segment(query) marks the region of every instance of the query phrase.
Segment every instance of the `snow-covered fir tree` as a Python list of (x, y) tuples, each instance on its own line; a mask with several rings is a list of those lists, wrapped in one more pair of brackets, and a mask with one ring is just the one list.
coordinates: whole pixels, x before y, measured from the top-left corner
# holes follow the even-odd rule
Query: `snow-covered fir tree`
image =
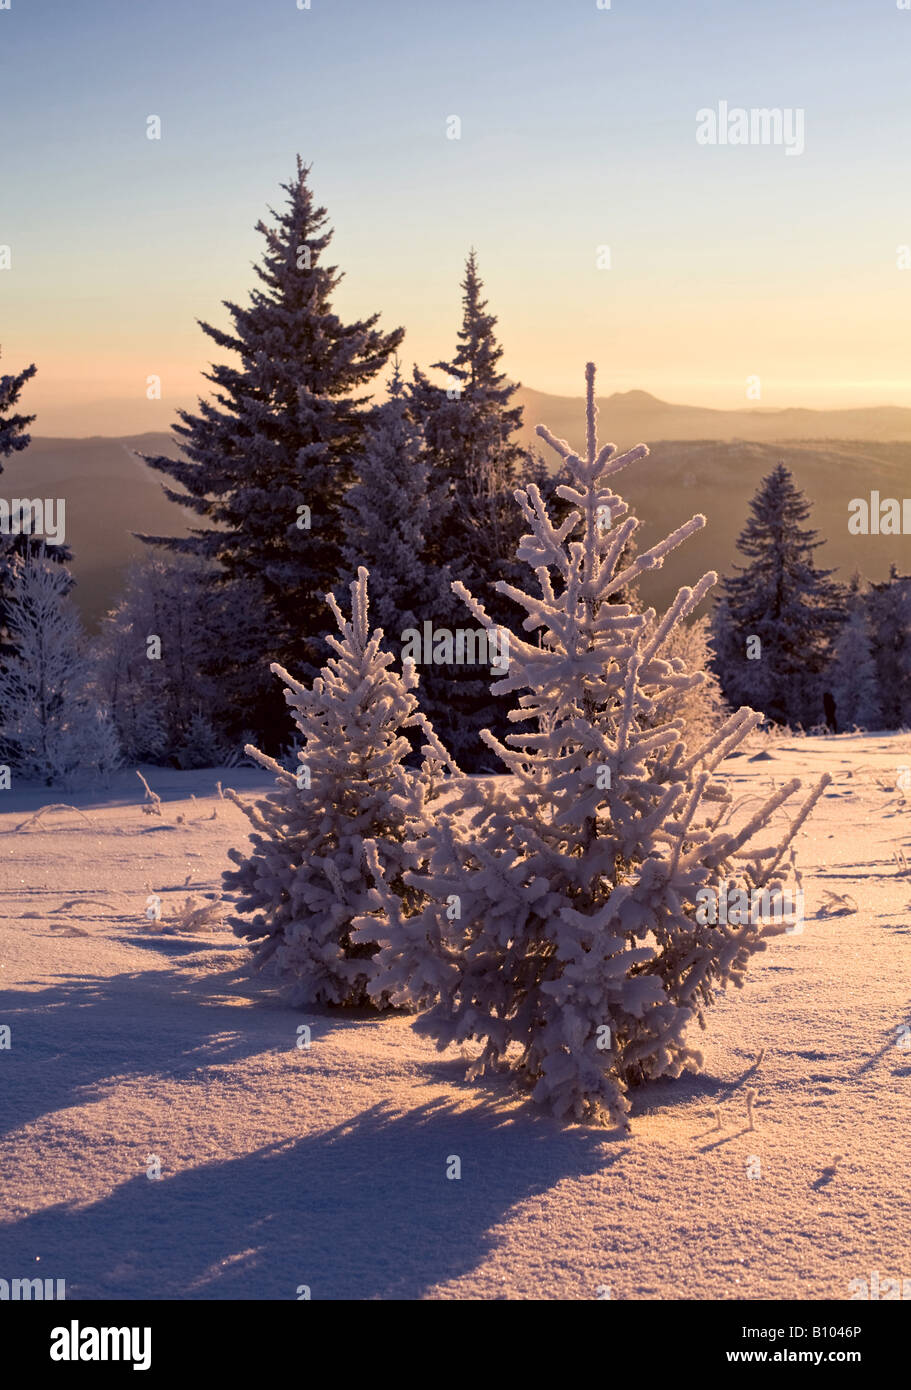
[(92, 697), (84, 637), (70, 593), (71, 580), (65, 568), (47, 557), (45, 550), (36, 547), (27, 557), (18, 556), (11, 562), (7, 614), (15, 650), (0, 659), (0, 750), (17, 778), (42, 781), (47, 785), (75, 786), (109, 774), (119, 765), (120, 757), (115, 730), (106, 710)]
[[(682, 671), (702, 674), (702, 683), (679, 690), (671, 690), (665, 699), (657, 704), (654, 718), (661, 723), (680, 722), (690, 744), (706, 739), (716, 730), (730, 713), (722, 694), (719, 680), (711, 665), (714, 658), (709, 617), (702, 616), (676, 625), (668, 634), (662, 650), (663, 658)], [(618, 565), (625, 566), (622, 555)]]
[[(746, 708), (730, 716), (708, 739), (689, 742), (680, 723), (655, 721), (667, 693), (695, 688), (700, 676), (663, 659), (664, 644), (715, 583), (714, 574), (680, 591), (661, 621), (609, 600), (616, 591), (652, 567), (705, 523), (697, 516), (621, 570), (618, 560), (639, 524), (608, 484), (614, 473), (648, 454), (644, 445), (618, 456), (613, 445), (597, 446), (593, 365), (587, 369), (587, 452), (584, 459), (539, 426), (539, 433), (567, 463), (573, 482), (561, 491), (573, 511), (555, 528), (536, 486), (517, 493), (528, 529), (518, 553), (537, 579), (537, 594), (505, 584), (502, 590), (524, 610), (528, 639), (515, 644), (501, 690), (520, 694), (511, 718), (532, 727), (501, 741), (483, 735), (512, 778), (463, 783), (462, 793), (437, 818), (415, 850), (428, 867), (404, 873), (404, 883), (429, 899), (418, 916), (397, 915), (391, 894), (374, 896), (385, 905), (386, 930), (358, 921), (382, 943), (371, 991), (397, 1003), (437, 994), (437, 1002), (414, 1025), (442, 1046), (474, 1040), (482, 1045), (474, 1068), (507, 1067), (541, 1104), (563, 1119), (621, 1120), (627, 1113), (629, 1083), (698, 1066), (701, 1057), (686, 1036), (721, 987), (741, 983), (749, 959), (775, 928), (748, 911), (748, 921), (728, 924), (699, 920), (700, 890), (774, 888), (782, 856), (828, 778), (811, 794), (787, 829), (770, 830), (771, 817), (801, 786), (796, 779), (779, 788), (739, 826), (726, 823), (732, 802), (715, 770), (761, 718)], [(490, 622), (484, 608), (459, 584), (455, 586), (480, 623)], [(771, 843), (756, 845), (759, 832), (768, 831)]]
[[(512, 497), (516, 483), (543, 482), (541, 460), (517, 441), (522, 422), (522, 407), (512, 401), (519, 384), (510, 382), (500, 368), (503, 350), (496, 337), (496, 317), (488, 311), (474, 250), (468, 257), (462, 285), (462, 322), (453, 358), (432, 365), (444, 378), (438, 385), (416, 367), (409, 391), (412, 413), (422, 429), (428, 473), (427, 557), (441, 573), (446, 566), (484, 599), (491, 614), (504, 625), (515, 616), (496, 590), (497, 581), (518, 579), (514, 557), (522, 525)], [(442, 738), (467, 770), (481, 770), (488, 760), (479, 739), (480, 729), (488, 725), (506, 732), (506, 711), (490, 690), (489, 672), (479, 664), (433, 665), (422, 674), (421, 701)], [(464, 611), (447, 590), (433, 608), (425, 603), (423, 615), (437, 628), (455, 631), (464, 621)]]
[(26, 448), (30, 441), (28, 426), (33, 423), (36, 417), (22, 414), (15, 410), (18, 403), (23, 386), (36, 375), (37, 368), (34, 363), (17, 374), (7, 374), (0, 376), (0, 458), (7, 457)]
[[(418, 907), (418, 897), (401, 879), (411, 855), (405, 844), (425, 828), (424, 798), (431, 790), (433, 768), (449, 761), (420, 711), (414, 692), (417, 677), (413, 664), (397, 675), (391, 654), (381, 648), (382, 631), (369, 629), (366, 569), (362, 568), (351, 587), (352, 616), (346, 620), (333, 595), (326, 596), (342, 636), (326, 639), (335, 652), (309, 690), (276, 664), (271, 669), (285, 683), (285, 696), (301, 738), (296, 770), (289, 771), (251, 745), (247, 754), (276, 775), (276, 790), (247, 811), (254, 828), (251, 853), (228, 851), (237, 868), (224, 873), (225, 890), (236, 898), (235, 932), (254, 944), (257, 965), (269, 963), (296, 1003), (369, 1004), (377, 943), (351, 940), (351, 921), (374, 905), (370, 896), (374, 882), (365, 842), (405, 913)], [(425, 733), (427, 756), (421, 772), (409, 773), (403, 764), (410, 747), (406, 731), (418, 725)], [(381, 992), (372, 996), (379, 1006), (385, 1002)]]
[(714, 621), (717, 670), (725, 697), (733, 705), (747, 704), (777, 722), (811, 727), (823, 721), (822, 678), (845, 617), (844, 596), (830, 577), (833, 571), (817, 569), (814, 554), (821, 544), (815, 531), (804, 527), (811, 505), (797, 487), (790, 471), (781, 462), (762, 482), (750, 505), (751, 515), (736, 544), (750, 564), (736, 567), (737, 573), (724, 579)]
[[(92, 650), (96, 685), (101, 700), (110, 707), (125, 755), (131, 760), (164, 763), (188, 768), (219, 765), (231, 749), (240, 748), (240, 713), (231, 697), (244, 678), (243, 665), (257, 642), (259, 613), (243, 603), (250, 598), (247, 590), (219, 584), (216, 564), (198, 557), (147, 552), (128, 569), (123, 596), (103, 620)], [(247, 674), (248, 690), (253, 693), (253, 679)]]
[[(8, 522), (9, 530), (0, 530), (0, 658), (11, 656), (14, 650), (7, 617), (7, 603), (13, 578), (12, 562), (16, 556), (25, 558), (44, 543), (31, 534), (31, 518), (20, 511), (19, 516), (11, 515)], [(28, 428), (35, 420), (35, 415), (25, 415), (15, 409), (24, 385), (36, 375), (37, 367), (32, 364), (20, 373), (0, 376), (0, 475), (3, 471), (3, 460), (26, 449), (31, 441)], [(47, 557), (61, 564), (67, 564), (72, 558), (70, 549), (64, 543), (47, 548), (45, 553)]]
[(841, 631), (830, 668), (826, 674), (826, 681), (834, 700), (837, 724), (840, 731), (855, 729), (874, 730), (882, 728), (882, 714), (879, 702), (875, 661), (873, 657), (872, 636), (865, 603), (861, 600), (853, 604), (848, 618)]
[(882, 727), (886, 729), (911, 728), (911, 576), (901, 574), (893, 563), (888, 580), (871, 583), (864, 602), (873, 637), (873, 654), (876, 672), (877, 697), (882, 715)]
[[(713, 666), (715, 655), (710, 618), (706, 615), (679, 622), (668, 634), (662, 648), (663, 657), (682, 672), (699, 673), (701, 681), (680, 690), (669, 689), (664, 699), (657, 703), (651, 722), (643, 715), (643, 727), (650, 722), (664, 724), (672, 721), (680, 722), (690, 743), (707, 737), (718, 728), (731, 711), (721, 691), (721, 685)], [(633, 612), (643, 612), (637, 579), (633, 578), (610, 594), (608, 602), (628, 604)], [(638, 545), (634, 536), (625, 545), (617, 560), (617, 572), (634, 571)], [(650, 625), (653, 630), (659, 620), (656, 615)]]
[[(341, 276), (336, 267), (323, 264), (332, 236), (325, 209), (316, 204), (308, 182), (309, 170), (298, 157), (296, 176), (284, 186), (288, 204), (271, 225), (257, 224), (266, 244), (262, 265), (254, 267), (263, 287), (253, 290), (248, 308), (224, 302), (234, 324), (232, 333), (200, 324), (219, 348), (238, 354), (240, 366), (215, 365), (207, 376), (215, 388), (215, 401), (200, 401), (198, 415), (182, 410), (173, 432), (183, 458), (146, 457), (146, 462), (175, 481), (183, 491), (165, 488), (168, 497), (193, 511), (209, 524), (185, 538), (143, 537), (151, 543), (217, 560), (227, 580), (248, 591), (248, 601), (260, 607), (260, 636), (257, 650), (249, 653), (248, 668), (263, 672), (270, 657), (308, 677), (321, 663), (322, 595), (336, 584), (340, 569), (340, 505), (363, 444), (368, 398), (358, 393), (379, 374), (403, 338), (403, 330), (379, 331), (378, 315), (345, 323), (331, 306)], [(240, 717), (276, 748), (285, 717), (271, 690), (263, 687)], [(247, 698), (242, 687), (234, 698)]]
[(511, 566), (516, 536), (512, 490), (528, 474), (529, 452), (515, 438), (522, 425), (522, 406), (511, 403), (519, 384), (509, 382), (499, 366), (504, 352), (495, 335), (496, 317), (488, 312), (474, 250), (469, 254), (462, 286), (463, 318), (453, 359), (432, 364), (446, 376), (443, 385), (435, 385), (416, 367), (410, 391), (413, 413), (424, 429), (434, 503), (430, 541), (432, 558), (441, 563), (451, 561), (453, 570), (492, 586), (503, 566)]
[(344, 530), (343, 554), (349, 584), (362, 566), (370, 575), (371, 622), (384, 631), (387, 646), (396, 651), (403, 631), (418, 626), (425, 615), (438, 611), (449, 599), (449, 568), (430, 563), (426, 552), (430, 510), (426, 459), (423, 452), (421, 433), (411, 417), (409, 402), (396, 360), (390, 383), (388, 400), (376, 408), (365, 438), (364, 452), (357, 465), (359, 480), (347, 493), (341, 510)]
[[(73, 586), (72, 578), (65, 566), (72, 557), (69, 547), (64, 544), (49, 547), (31, 533), (32, 519), (21, 507), (18, 515), (10, 514), (7, 524), (0, 532), (0, 674), (0, 690), (21, 703), (4, 712), (0, 693), (0, 762), (18, 767), (23, 776), (33, 775), (21, 769), (29, 765), (21, 746), (13, 735), (18, 727), (31, 729), (31, 717), (27, 714), (28, 684), (22, 680), (25, 668), (16, 658), (24, 662), (34, 661), (33, 643), (27, 651), (19, 652), (22, 632), (30, 631), (28, 612), (23, 609), (24, 567), (33, 561), (37, 564), (57, 563), (61, 566), (56, 579), (62, 604)], [(26, 449), (32, 439), (27, 429), (37, 417), (21, 413), (17, 408), (23, 387), (36, 375), (37, 367), (32, 364), (19, 373), (0, 375), (0, 475), (3, 471), (3, 460)]]

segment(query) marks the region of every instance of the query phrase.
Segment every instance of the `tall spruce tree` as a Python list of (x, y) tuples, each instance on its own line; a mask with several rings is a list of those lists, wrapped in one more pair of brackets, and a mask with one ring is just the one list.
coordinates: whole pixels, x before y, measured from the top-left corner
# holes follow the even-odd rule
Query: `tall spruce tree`
[[(28, 427), (36, 417), (13, 412), (23, 387), (36, 373), (36, 366), (32, 364), (17, 375), (3, 375), (0, 379), (0, 475), (3, 471), (3, 459), (26, 448), (30, 442)], [(0, 530), (0, 658), (12, 652), (8, 615), (12, 578), (12, 561), (14, 554), (21, 553), (25, 538), (14, 534), (15, 518), (9, 517), (9, 529)]]
[(761, 483), (750, 505), (751, 515), (737, 542), (738, 549), (750, 562), (722, 581), (720, 601), (714, 619), (717, 670), (725, 696), (733, 706), (747, 704), (779, 723), (813, 726), (823, 719), (821, 676), (831, 658), (834, 644), (845, 618), (843, 590), (829, 578), (834, 571), (817, 569), (813, 555), (823, 542), (816, 540), (817, 531), (803, 527), (811, 506), (785, 465), (781, 462)]
[(856, 599), (853, 604), (838, 640), (832, 664), (827, 675), (827, 682), (835, 702), (835, 715), (839, 731), (851, 730), (856, 727), (863, 730), (875, 730), (882, 727), (882, 714), (877, 690), (876, 667), (872, 650), (872, 635), (865, 605), (862, 599)]
[[(446, 379), (442, 386), (415, 367), (409, 393), (413, 416), (422, 428), (428, 469), (428, 501), (427, 557), (430, 563), (462, 577), (485, 602), (491, 615), (505, 628), (516, 622), (515, 614), (496, 588), (499, 581), (514, 582), (520, 574), (514, 557), (522, 529), (514, 500), (514, 489), (533, 480), (543, 483), (545, 471), (539, 458), (516, 440), (522, 424), (522, 407), (512, 403), (519, 384), (510, 382), (500, 368), (503, 351), (495, 335), (496, 317), (488, 312), (475, 251), (471, 250), (462, 282), (462, 321), (453, 358), (432, 364)], [(421, 702), (444, 741), (455, 753), (462, 766), (475, 771), (491, 764), (478, 737), (483, 726), (506, 731), (505, 704), (490, 693), (489, 671), (481, 665), (435, 665), (422, 674)], [(456, 631), (465, 621), (465, 612), (451, 594), (436, 595), (433, 611), (425, 604), (426, 615), (436, 626)]]
[[(240, 366), (214, 365), (206, 377), (215, 387), (214, 402), (200, 400), (198, 415), (180, 409), (173, 434), (184, 459), (145, 456), (146, 462), (178, 483), (185, 492), (165, 487), (166, 496), (192, 510), (209, 524), (185, 538), (142, 536), (148, 543), (216, 559), (227, 583), (238, 585), (238, 601), (259, 603), (262, 618), (262, 649), (248, 655), (262, 672), (273, 659), (307, 677), (322, 664), (322, 596), (337, 584), (341, 562), (339, 509), (363, 444), (369, 397), (356, 393), (379, 374), (405, 334), (401, 328), (385, 333), (377, 327), (379, 315), (345, 324), (332, 309), (332, 296), (342, 277), (336, 267), (322, 264), (332, 237), (325, 208), (316, 205), (308, 180), (310, 169), (298, 158), (295, 178), (283, 186), (288, 198), (283, 212), (269, 211), (274, 225), (256, 224), (266, 243), (262, 263), (254, 268), (262, 286), (252, 290), (247, 308), (225, 301), (235, 329), (229, 333), (202, 322), (200, 327), (221, 348), (239, 355)], [(263, 685), (244, 719), (268, 745), (276, 746), (285, 720), (280, 704)]]
[[(21, 511), (19, 516), (9, 516), (9, 529), (0, 530), (0, 659), (13, 656), (16, 646), (16, 638), (10, 631), (8, 606), (12, 595), (14, 562), (17, 558), (26, 560), (39, 550), (46, 560), (66, 564), (73, 558), (69, 547), (64, 544), (45, 547), (43, 540), (32, 535), (30, 518)], [(3, 471), (3, 459), (26, 449), (32, 440), (28, 428), (37, 417), (23, 414), (15, 410), (24, 385), (36, 375), (37, 367), (33, 363), (20, 373), (0, 376), (0, 475)], [(67, 592), (74, 586), (68, 571), (63, 582)]]
[(496, 593), (493, 585), (512, 571), (519, 526), (515, 519), (514, 487), (525, 482), (532, 463), (530, 452), (515, 440), (522, 423), (522, 406), (511, 403), (519, 384), (510, 382), (499, 367), (504, 352), (495, 335), (496, 317), (488, 312), (474, 249), (468, 257), (462, 288), (463, 318), (452, 360), (432, 364), (448, 378), (443, 386), (435, 385), (416, 367), (411, 387), (412, 408), (425, 433), (433, 508), (429, 553), (438, 563), (451, 562), (454, 571), (472, 578), (486, 597)]
[(423, 617), (448, 602), (451, 577), (447, 566), (431, 564), (426, 551), (430, 511), (426, 458), (423, 451), (421, 434), (412, 417), (405, 388), (396, 360), (387, 401), (377, 407), (366, 434), (363, 456), (357, 462), (359, 480), (349, 491), (342, 506), (343, 538), (346, 583), (354, 582), (362, 565), (371, 575), (371, 620), (385, 632), (386, 645), (397, 652), (404, 631), (419, 624)]
[(888, 579), (871, 584), (864, 601), (873, 634), (873, 651), (878, 696), (883, 728), (892, 729), (911, 726), (911, 575), (902, 575), (893, 563)]
[(37, 369), (34, 363), (18, 374), (0, 376), (0, 458), (7, 457), (26, 448), (30, 441), (28, 426), (33, 423), (36, 417), (13, 412), (25, 383), (35, 376)]

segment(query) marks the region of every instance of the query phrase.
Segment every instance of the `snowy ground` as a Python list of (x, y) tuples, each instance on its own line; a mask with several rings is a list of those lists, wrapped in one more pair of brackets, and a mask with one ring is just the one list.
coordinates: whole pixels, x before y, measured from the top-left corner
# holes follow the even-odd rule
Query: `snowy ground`
[[(895, 861), (898, 848), (911, 858), (911, 801), (894, 788), (900, 767), (911, 764), (911, 737), (895, 735), (770, 742), (770, 757), (732, 759), (725, 767), (737, 792), (749, 796), (790, 775), (830, 771), (836, 779), (798, 845), (808, 908), (804, 933), (779, 938), (754, 963), (748, 985), (717, 1003), (704, 1040), (705, 1074), (650, 1085), (636, 1094), (631, 1134), (559, 1127), (496, 1089), (466, 1085), (460, 1063), (414, 1037), (410, 1020), (295, 1011), (241, 971), (247, 953), (226, 930), (188, 936), (147, 931), (146, 900), (157, 893), (167, 927), (189, 894), (217, 893), (227, 846), (243, 842), (249, 823), (214, 791), (218, 776), (244, 794), (263, 784), (259, 772), (148, 773), (165, 802), (161, 819), (141, 814), (142, 788), (130, 773), (104, 802), (76, 799), (81, 811), (50, 812), (17, 832), (30, 813), (53, 798), (43, 791), (0, 792), (0, 1023), (11, 1027), (11, 1048), (0, 1052), (0, 1278), (63, 1277), (70, 1298), (295, 1298), (304, 1284), (315, 1298), (594, 1298), (635, 1299), (850, 1298), (852, 1279), (911, 1277), (908, 1133), (911, 1122), (911, 936), (911, 874)], [(853, 898), (858, 910), (819, 916), (826, 890)], [(758, 1090), (755, 1132), (747, 1130), (746, 1090)], [(313, 1030), (310, 1050), (296, 1046), (301, 1022)], [(445, 1177), (452, 1155), (461, 1158), (461, 1180)]]

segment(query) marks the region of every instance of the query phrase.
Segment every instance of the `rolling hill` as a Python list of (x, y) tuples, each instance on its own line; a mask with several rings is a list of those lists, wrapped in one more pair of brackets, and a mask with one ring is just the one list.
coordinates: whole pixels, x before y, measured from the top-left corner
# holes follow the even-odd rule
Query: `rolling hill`
[[(624, 448), (641, 441), (650, 443), (651, 456), (618, 478), (618, 488), (643, 522), (640, 547), (656, 541), (695, 512), (704, 512), (709, 526), (668, 560), (642, 587), (648, 602), (666, 603), (681, 584), (694, 582), (706, 569), (729, 570), (735, 559), (735, 541), (745, 521), (750, 500), (761, 478), (783, 459), (813, 503), (812, 523), (827, 542), (818, 559), (846, 579), (856, 567), (873, 580), (886, 577), (891, 563), (911, 569), (911, 536), (851, 536), (847, 528), (849, 500), (878, 489), (883, 496), (911, 497), (911, 410), (892, 408), (819, 412), (799, 410), (727, 412), (667, 404), (643, 392), (627, 392), (600, 400), (600, 433)], [(35, 438), (27, 451), (7, 461), (0, 484), (0, 496), (65, 497), (67, 506), (67, 539), (73, 549), (78, 601), (88, 624), (92, 627), (117, 596), (125, 567), (143, 548), (131, 533), (185, 534), (194, 523), (192, 515), (166, 500), (161, 477), (143, 465), (134, 452), (167, 453), (172, 448), (169, 435), (157, 433), (109, 438)], [(549, 456), (550, 452), (533, 433), (533, 425), (542, 420), (555, 433), (581, 448), (582, 401), (522, 389), (527, 441)]]
[[(780, 441), (858, 440), (885, 442), (911, 442), (911, 409), (891, 406), (828, 410), (755, 408), (729, 411), (667, 403), (644, 391), (635, 390), (598, 398), (600, 433), (624, 448), (639, 442), (696, 440), (769, 442)], [(557, 435), (579, 446), (583, 443), (584, 409), (582, 399), (552, 395), (521, 387), (516, 397), (524, 407), (529, 441), (538, 422), (544, 423)]]

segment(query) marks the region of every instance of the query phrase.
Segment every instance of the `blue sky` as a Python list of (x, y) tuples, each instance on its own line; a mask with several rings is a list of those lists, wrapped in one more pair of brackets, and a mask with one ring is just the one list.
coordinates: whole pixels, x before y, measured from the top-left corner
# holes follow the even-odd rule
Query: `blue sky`
[[(0, 243), (11, 246), (12, 269), (0, 273), (0, 338), (7, 370), (25, 358), (40, 364), (32, 398), (58, 433), (102, 400), (120, 399), (134, 429), (143, 423), (145, 376), (159, 371), (171, 405), (192, 404), (209, 348), (194, 319), (224, 320), (220, 300), (245, 296), (259, 240), (253, 229), (301, 152), (336, 229), (334, 258), (346, 273), (338, 308), (354, 315), (381, 309), (384, 322), (407, 327), (403, 358), (426, 363), (450, 351), (458, 318), (461, 262), (475, 244), (512, 375), (541, 390), (578, 393), (585, 358), (596, 357), (602, 390), (642, 388), (671, 399), (737, 407), (749, 374), (762, 378), (762, 404), (911, 403), (908, 336), (911, 275), (896, 268), (896, 247), (911, 242), (911, 13), (890, 0), (747, 4), (742, 0), (616, 0), (604, 11), (592, 0), (461, 0), (316, 0), (304, 11), (292, 0), (158, 0), (149, 8), (110, 0), (15, 0), (0, 15), (0, 190)], [(804, 109), (807, 149), (793, 158), (780, 147), (701, 148), (695, 140), (696, 112), (724, 100), (731, 105)], [(611, 270), (596, 270), (597, 246), (611, 246)], [(161, 117), (162, 140), (146, 139), (146, 119)], [(461, 140), (445, 138), (450, 115), (462, 119)]]

